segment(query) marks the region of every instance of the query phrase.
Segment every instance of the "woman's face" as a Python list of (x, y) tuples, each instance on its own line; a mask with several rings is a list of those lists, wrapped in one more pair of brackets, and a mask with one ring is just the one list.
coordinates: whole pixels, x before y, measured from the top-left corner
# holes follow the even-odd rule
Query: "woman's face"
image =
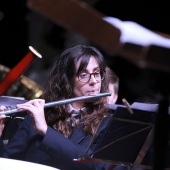
[[(81, 82), (81, 80), (77, 77), (79, 76), (75, 76), (74, 79), (74, 84), (73, 93), (74, 97), (86, 96), (90, 94), (95, 94), (100, 93), (101, 87), (101, 80), (99, 81), (98, 79), (100, 78), (97, 78), (97, 74), (96, 75), (96, 79), (93, 74), (92, 74), (88, 82)], [(79, 75), (82, 75), (83, 78), (87, 73), (100, 73), (100, 70), (99, 65), (96, 59), (92, 56), (90, 59), (88, 64), (85, 70), (82, 70)], [(76, 70), (78, 70), (80, 63), (81, 59), (77, 62), (76, 66)]]

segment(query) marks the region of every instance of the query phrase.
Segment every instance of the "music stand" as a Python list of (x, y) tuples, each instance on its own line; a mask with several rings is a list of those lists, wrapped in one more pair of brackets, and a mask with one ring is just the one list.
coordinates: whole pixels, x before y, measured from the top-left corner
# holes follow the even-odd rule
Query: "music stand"
[[(124, 106), (118, 105), (120, 106), (113, 105), (113, 108), (110, 104), (108, 107), (114, 110), (114, 112), (105, 131), (101, 141), (93, 153), (89, 154), (85, 153), (81, 159), (86, 160), (92, 162), (105, 162), (112, 163), (118, 165), (122, 165), (127, 166), (132, 168), (140, 167), (146, 169), (152, 169), (153, 159), (153, 131), (156, 115), (156, 111), (159, 105), (155, 104), (142, 104), (139, 103), (133, 107), (132, 106), (134, 114), (130, 114), (128, 110)], [(167, 151), (167, 156), (165, 165), (165, 169), (170, 169), (170, 162), (168, 161), (168, 157), (170, 161), (170, 145)], [(88, 148), (90, 149), (90, 145)]]

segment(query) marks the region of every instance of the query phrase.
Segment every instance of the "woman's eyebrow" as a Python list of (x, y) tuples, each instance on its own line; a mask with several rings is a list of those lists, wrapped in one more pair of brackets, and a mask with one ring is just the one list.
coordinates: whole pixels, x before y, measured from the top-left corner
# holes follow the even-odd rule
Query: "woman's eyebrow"
[[(93, 71), (100, 70), (100, 69), (99, 65), (98, 67), (93, 68)], [(86, 69), (83, 69), (79, 72), (84, 72), (82, 71), (86, 72), (90, 72)]]
[(93, 70), (100, 69), (100, 67), (98, 65), (97, 67), (93, 68)]

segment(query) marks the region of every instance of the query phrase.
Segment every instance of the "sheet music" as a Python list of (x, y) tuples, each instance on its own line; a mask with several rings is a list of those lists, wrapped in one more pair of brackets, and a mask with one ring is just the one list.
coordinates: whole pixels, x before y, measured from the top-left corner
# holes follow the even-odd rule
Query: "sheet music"
[[(146, 103), (134, 102), (131, 106), (132, 109), (135, 109), (144, 111), (153, 112), (157, 112), (159, 104), (152, 104)], [(119, 107), (121, 107), (125, 108), (126, 106), (119, 104), (107, 104), (106, 106), (110, 109), (115, 110)], [(170, 114), (170, 106), (168, 109), (168, 114)]]
[(157, 34), (150, 30), (140, 25), (139, 24), (132, 21), (123, 21), (117, 18), (111, 17), (104, 17), (103, 19), (112, 25), (120, 29), (121, 33), (120, 38), (120, 42), (122, 43), (126, 43), (126, 42), (134, 44), (142, 45), (143, 46), (154, 45), (163, 47), (168, 48), (170, 48), (170, 39), (168, 38), (166, 38), (158, 34)]

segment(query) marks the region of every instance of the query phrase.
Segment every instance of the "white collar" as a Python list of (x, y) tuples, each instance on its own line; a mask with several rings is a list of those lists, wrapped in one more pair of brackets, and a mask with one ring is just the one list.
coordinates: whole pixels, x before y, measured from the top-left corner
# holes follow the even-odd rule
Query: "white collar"
[(67, 105), (68, 109), (68, 111), (70, 114), (72, 110), (78, 111), (81, 110), (85, 109), (85, 106), (84, 108), (76, 109), (70, 104)]

